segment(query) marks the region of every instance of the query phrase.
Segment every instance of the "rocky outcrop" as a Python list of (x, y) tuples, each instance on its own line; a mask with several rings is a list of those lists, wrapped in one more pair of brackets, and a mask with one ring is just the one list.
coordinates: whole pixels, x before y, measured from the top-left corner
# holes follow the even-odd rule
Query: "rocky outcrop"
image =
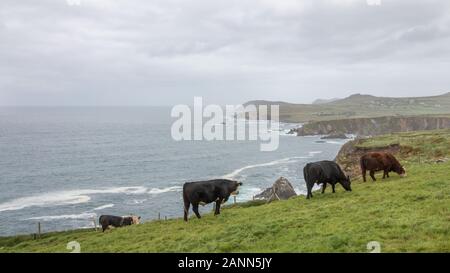
[(409, 116), (405, 117), (397, 116), (392, 116), (388, 117), (346, 119), (313, 122), (303, 125), (303, 127), (297, 129), (297, 136), (314, 135), (327, 135), (332, 133), (353, 134), (363, 136), (371, 136), (401, 132), (443, 129), (450, 128), (450, 117), (420, 116)]
[(335, 159), (335, 160), (341, 167), (344, 172), (352, 178), (355, 178), (361, 175), (360, 165), (359, 164), (361, 156), (369, 152), (388, 152), (394, 154), (394, 155), (399, 153), (401, 148), (399, 144), (392, 144), (387, 146), (373, 147), (363, 147), (359, 146), (365, 139), (355, 139), (357, 140), (350, 141), (343, 145)]
[(268, 188), (261, 193), (255, 196), (255, 199), (264, 200), (268, 201), (266, 202), (271, 202), (275, 200), (286, 200), (292, 197), (297, 195), (292, 185), (286, 178), (282, 177), (280, 177), (273, 185), (272, 187)]

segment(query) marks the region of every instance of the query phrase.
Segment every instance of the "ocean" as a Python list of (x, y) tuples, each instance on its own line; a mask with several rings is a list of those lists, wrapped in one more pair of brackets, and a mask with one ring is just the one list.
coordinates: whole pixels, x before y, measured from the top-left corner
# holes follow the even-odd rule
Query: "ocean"
[[(259, 141), (174, 141), (171, 136), (171, 127), (174, 119), (170, 117), (170, 107), (1, 107), (0, 112), (0, 236), (35, 233), (39, 221), (43, 232), (93, 227), (93, 219), (97, 219), (101, 214), (124, 215), (133, 214), (141, 216), (143, 221), (166, 217), (171, 218), (181, 217), (183, 213), (181, 190), (184, 182), (226, 177), (238, 180), (244, 183), (237, 198), (238, 203), (251, 200), (254, 195), (271, 186), (278, 177), (284, 176), (292, 183), (298, 194), (304, 194), (306, 190), (301, 168), (308, 162), (334, 159), (338, 151), (345, 141), (326, 141), (318, 144), (319, 137), (297, 137), (286, 133), (297, 124), (281, 124), (279, 149), (272, 152), (261, 152)], [(203, 213), (213, 208), (209, 205), (202, 208)]]

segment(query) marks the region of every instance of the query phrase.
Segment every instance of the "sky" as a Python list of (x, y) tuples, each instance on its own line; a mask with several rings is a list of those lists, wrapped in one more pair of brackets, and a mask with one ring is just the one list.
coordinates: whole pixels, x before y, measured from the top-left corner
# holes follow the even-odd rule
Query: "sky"
[(450, 0), (380, 0), (380, 5), (367, 4), (378, 0), (258, 0), (140, 0), (0, 0), (0, 105), (159, 105), (192, 104), (195, 96), (202, 96), (205, 103), (226, 104), (237, 104), (256, 99), (277, 100), (299, 103), (309, 103), (318, 98), (344, 97), (357, 93), (396, 97), (437, 95), (450, 91)]

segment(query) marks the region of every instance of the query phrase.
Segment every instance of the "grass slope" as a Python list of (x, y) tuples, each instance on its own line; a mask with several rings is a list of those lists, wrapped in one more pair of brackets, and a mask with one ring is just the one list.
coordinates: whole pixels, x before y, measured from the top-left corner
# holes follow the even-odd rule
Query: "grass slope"
[(355, 145), (360, 148), (383, 147), (394, 144), (397, 144), (401, 146), (400, 157), (406, 160), (418, 160), (421, 158), (433, 160), (448, 156), (450, 155), (450, 129), (444, 130), (433, 130), (429, 131), (407, 132), (386, 135), (370, 139), (362, 139)]
[(379, 97), (357, 94), (351, 96), (343, 99), (322, 104), (295, 104), (282, 102), (256, 101), (247, 102), (246, 104), (264, 105), (273, 104), (280, 104), (280, 121), (289, 122), (299, 122), (320, 121), (355, 118), (362, 118), (400, 115), (405, 116), (431, 115), (448, 116), (450, 113), (450, 92), (439, 96), (421, 97), (401, 98)]
[[(393, 174), (389, 180), (381, 180), (381, 174), (378, 174), (379, 181), (363, 183), (359, 180), (353, 183), (353, 192), (346, 192), (338, 185), (336, 194), (330, 193), (329, 187), (326, 194), (315, 193), (313, 200), (307, 200), (302, 196), (265, 205), (257, 202), (252, 202), (225, 209), (220, 216), (206, 215), (200, 220), (191, 218), (189, 223), (185, 223), (180, 219), (164, 221), (154, 221), (136, 226), (112, 230), (104, 233), (88, 230), (81, 230), (46, 234), (40, 239), (34, 240), (29, 236), (21, 236), (0, 238), (0, 252), (70, 252), (65, 248), (68, 242), (75, 240), (81, 243), (81, 252), (367, 252), (366, 245), (371, 241), (381, 242), (381, 252), (450, 252), (450, 160), (440, 164), (430, 161), (407, 160), (408, 153), (402, 160), (408, 171), (408, 177), (403, 179)], [(450, 144), (447, 131), (435, 131), (432, 136), (416, 133), (385, 136), (367, 140), (362, 145), (386, 145), (396, 142), (403, 143), (402, 139), (418, 151), (421, 145), (430, 145), (421, 153), (423, 157), (433, 156), (437, 149), (448, 156)], [(438, 145), (421, 142), (427, 137), (446, 139)]]

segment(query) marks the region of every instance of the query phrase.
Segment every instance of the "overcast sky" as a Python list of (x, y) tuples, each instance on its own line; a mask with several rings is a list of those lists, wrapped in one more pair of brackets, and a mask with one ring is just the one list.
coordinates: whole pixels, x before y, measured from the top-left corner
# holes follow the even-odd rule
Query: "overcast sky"
[(191, 104), (194, 96), (203, 96), (207, 103), (240, 103), (253, 99), (264, 99), (306, 103), (318, 98), (344, 97), (354, 93), (365, 93), (382, 96), (422, 96), (450, 92), (450, 0), (381, 0), (381, 6), (369, 6), (366, 0), (275, 0), (271, 1), (241, 0), (189, 0), (81, 0), (81, 5), (68, 5), (72, 0), (0, 0), (0, 105), (171, 105), (180, 103)]

